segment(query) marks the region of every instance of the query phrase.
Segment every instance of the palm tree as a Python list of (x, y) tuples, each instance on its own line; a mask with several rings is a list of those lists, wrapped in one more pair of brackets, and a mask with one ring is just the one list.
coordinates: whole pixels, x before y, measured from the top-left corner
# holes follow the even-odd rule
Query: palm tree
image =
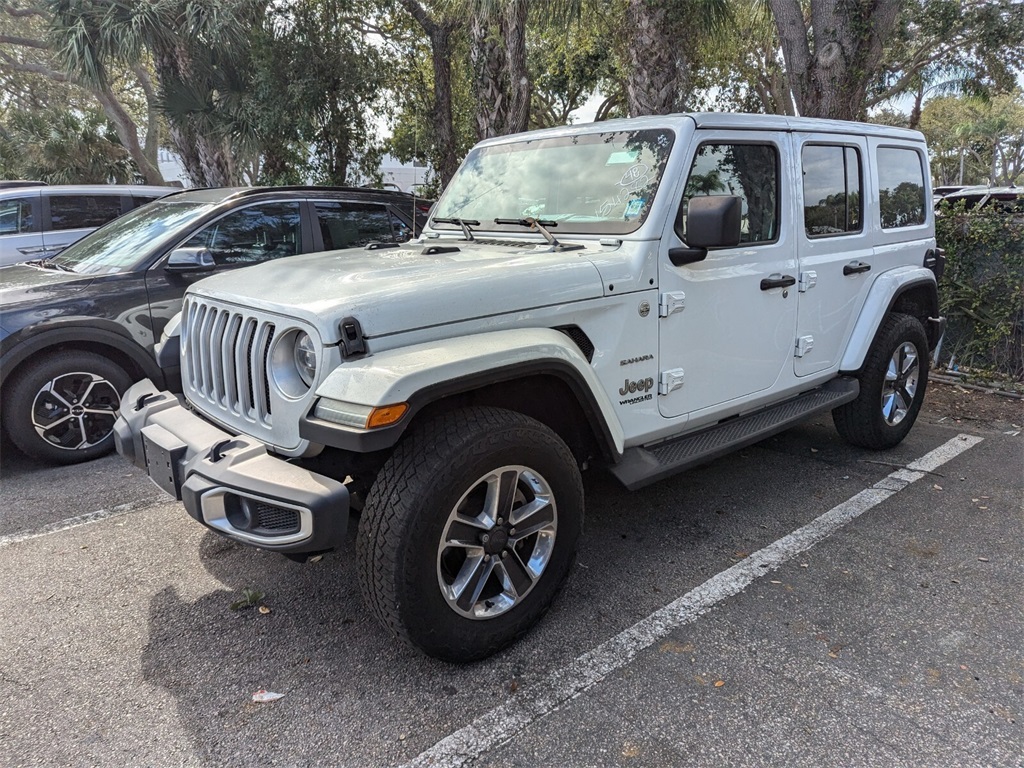
[(203, 185), (230, 185), (238, 182), (237, 163), (229, 141), (235, 117), (230, 114), (233, 103), (231, 87), (239, 81), (238, 69), (246, 63), (237, 59), (245, 27), (259, 21), (262, 6), (254, 0), (155, 0), (139, 3), (127, 3), (116, 0), (62, 0), (54, 3), (53, 33), (58, 41), (60, 54), (68, 69), (95, 83), (108, 83), (110, 67), (117, 65), (130, 68), (142, 62), (151, 62), (168, 120), (171, 140), (193, 182)]

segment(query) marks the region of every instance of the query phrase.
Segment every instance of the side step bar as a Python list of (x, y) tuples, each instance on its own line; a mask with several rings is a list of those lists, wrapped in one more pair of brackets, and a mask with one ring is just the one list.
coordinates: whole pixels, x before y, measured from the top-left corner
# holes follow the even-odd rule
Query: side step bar
[(676, 473), (710, 461), (738, 449), (755, 443), (784, 430), (804, 419), (833, 409), (856, 398), (859, 393), (859, 382), (853, 378), (839, 377), (821, 387), (774, 406), (726, 421), (694, 433), (650, 446), (627, 449), (621, 461), (610, 468), (611, 473), (630, 490), (640, 488)]

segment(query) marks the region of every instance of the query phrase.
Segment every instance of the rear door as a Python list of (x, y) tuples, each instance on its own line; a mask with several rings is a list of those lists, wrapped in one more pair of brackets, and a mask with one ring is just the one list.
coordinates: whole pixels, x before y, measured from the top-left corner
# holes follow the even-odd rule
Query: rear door
[[(733, 408), (774, 385), (783, 373), (788, 375), (796, 322), (796, 247), (792, 222), (793, 192), (793, 164), (782, 159), (789, 157), (789, 135), (779, 132), (698, 130), (693, 139), (696, 146), (684, 192), (684, 201), (699, 195), (736, 195), (742, 200), (741, 242), (738, 246), (711, 250), (703, 261), (681, 266), (673, 265), (667, 252), (675, 239), (663, 237), (660, 258), (661, 316), (659, 337), (662, 395), (658, 400), (662, 416), (673, 417), (713, 409), (717, 412)], [(677, 224), (676, 234), (685, 242), (685, 216)]]
[(797, 376), (807, 376), (838, 365), (875, 273), (871, 236), (864, 221), (867, 157), (867, 142), (863, 137), (828, 134), (799, 133), (794, 135), (795, 157), (799, 164), (801, 177), (798, 234), (800, 265), (800, 278), (797, 289), (799, 307), (794, 369)]
[(382, 204), (333, 200), (314, 200), (312, 205), (318, 226), (314, 230), (314, 249), (327, 251), (367, 246), (371, 243), (391, 243), (408, 241), (413, 235), (408, 221), (400, 217), (388, 206)]

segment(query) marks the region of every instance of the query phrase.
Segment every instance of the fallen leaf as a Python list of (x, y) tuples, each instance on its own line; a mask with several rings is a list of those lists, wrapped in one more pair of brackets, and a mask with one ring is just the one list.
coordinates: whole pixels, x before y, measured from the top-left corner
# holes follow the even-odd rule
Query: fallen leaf
[(934, 484), (933, 487), (933, 489), (938, 490), (943, 490), (942, 486), (938, 485), (939, 484)]
[(258, 608), (259, 613), (264, 615), (269, 614), (271, 613), (271, 609), (268, 606), (262, 605)]
[(252, 694), (252, 701), (256, 703), (268, 703), (279, 700), (284, 697), (284, 694), (272, 692), (262, 689), (261, 689)]
[(721, 687), (725, 685), (725, 682), (722, 680), (717, 680), (714, 684), (715, 687)]
[(516, 680), (512, 680), (509, 685), (509, 693), (516, 693), (518, 689), (519, 685)]

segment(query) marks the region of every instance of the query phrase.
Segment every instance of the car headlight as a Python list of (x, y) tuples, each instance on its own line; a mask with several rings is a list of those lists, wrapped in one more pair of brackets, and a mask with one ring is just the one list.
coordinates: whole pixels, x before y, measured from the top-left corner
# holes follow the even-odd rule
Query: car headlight
[(296, 334), (293, 349), (293, 356), (296, 368), (300, 377), (307, 387), (311, 387), (315, 381), (317, 365), (316, 352), (314, 344), (311, 338), (307, 333), (301, 331)]

